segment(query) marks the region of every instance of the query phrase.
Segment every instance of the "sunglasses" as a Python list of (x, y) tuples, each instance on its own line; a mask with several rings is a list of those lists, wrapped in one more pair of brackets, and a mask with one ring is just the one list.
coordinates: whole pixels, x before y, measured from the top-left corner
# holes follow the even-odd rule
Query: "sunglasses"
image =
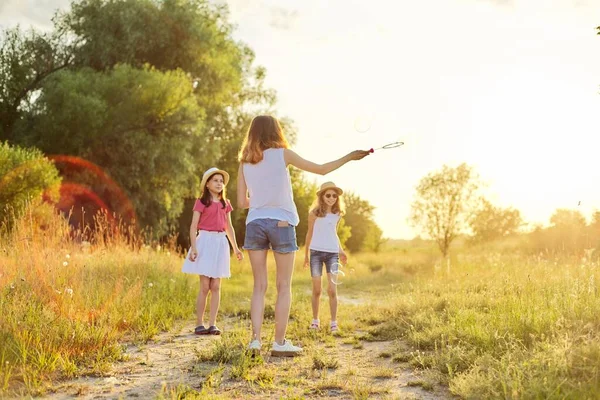
[(339, 195), (335, 194), (328, 193), (327, 195), (326, 193), (324, 197), (329, 199), (330, 198), (334, 198), (335, 200), (338, 196)]

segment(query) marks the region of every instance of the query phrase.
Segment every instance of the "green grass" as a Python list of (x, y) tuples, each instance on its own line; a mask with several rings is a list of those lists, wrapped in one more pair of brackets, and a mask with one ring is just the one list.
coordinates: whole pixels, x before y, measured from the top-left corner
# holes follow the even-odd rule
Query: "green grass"
[(336, 369), (339, 367), (339, 363), (337, 359), (333, 358), (321, 353), (315, 353), (312, 358), (312, 368), (316, 370), (332, 369)]
[[(432, 377), (460, 398), (557, 398), (600, 398), (600, 296), (597, 285), (600, 279), (598, 265), (576, 259), (492, 253), (468, 249), (453, 256), (451, 267), (436, 268), (436, 252), (403, 249), (377, 254), (352, 255), (343, 284), (339, 286), (341, 338), (333, 338), (327, 330), (329, 318), (326, 295), (321, 302), (322, 329), (315, 332), (307, 329), (312, 319), (310, 301), (311, 278), (298, 257), (294, 278), (292, 307), (287, 337), (304, 347), (306, 356), (279, 364), (245, 353), (249, 337), (249, 310), (252, 282), (249, 263), (232, 261), (232, 278), (223, 282), (220, 320), (236, 321), (212, 347), (198, 352), (198, 373), (203, 378), (201, 392), (186, 386), (164, 386), (158, 398), (219, 398), (224, 381), (242, 392), (268, 396), (276, 392), (287, 398), (306, 397), (332, 392), (359, 399), (388, 394), (379, 382), (394, 376), (394, 371), (407, 365), (423, 372), (413, 383), (430, 391)], [(103, 375), (124, 355), (123, 342), (146, 342), (160, 332), (171, 330), (178, 320), (193, 321), (198, 278), (180, 273), (182, 259), (172, 251), (111, 239), (87, 247), (71, 240), (66, 227), (57, 222), (44, 231), (22, 221), (12, 235), (0, 239), (0, 395), (21, 396), (44, 395), (57, 380), (86, 374)], [(335, 353), (343, 342), (358, 358), (379, 340), (397, 340), (397, 349), (376, 350), (374, 357), (390, 365), (367, 373)], [(266, 316), (262, 340), (266, 349), (273, 341), (274, 263), (270, 257)], [(350, 378), (357, 381), (351, 388), (343, 384)]]
[(371, 315), (364, 322), (380, 317), (384, 322), (371, 328), (370, 333), (374, 338), (387, 339), (403, 338), (414, 350), (408, 357), (406, 351), (399, 351), (392, 359), (399, 361), (409, 361), (414, 367), (436, 372), (443, 383), (447, 383), (453, 393), (465, 398), (593, 398), (600, 394), (600, 343), (599, 339), (600, 317), (600, 298), (596, 285), (600, 276), (596, 265), (584, 265), (573, 259), (545, 259), (513, 255), (482, 254), (461, 256), (453, 263), (449, 276), (445, 271), (416, 277), (412, 280), (395, 285), (382, 301), (386, 306), (378, 308), (375, 316)]

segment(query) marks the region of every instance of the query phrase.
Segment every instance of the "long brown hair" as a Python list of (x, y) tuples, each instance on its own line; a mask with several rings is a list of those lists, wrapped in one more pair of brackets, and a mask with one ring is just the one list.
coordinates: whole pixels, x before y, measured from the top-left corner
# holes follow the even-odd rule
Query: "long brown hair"
[(327, 213), (327, 205), (323, 198), (326, 192), (331, 191), (337, 192), (338, 196), (335, 203), (331, 206), (331, 213), (338, 214), (342, 217), (345, 213), (345, 206), (342, 197), (339, 192), (334, 189), (327, 189), (322, 192), (315, 200), (311, 206), (311, 212), (317, 217), (324, 217)]
[(255, 164), (259, 162), (263, 159), (263, 151), (272, 148), (289, 148), (288, 143), (284, 136), (283, 131), (279, 122), (276, 118), (266, 115), (261, 115), (254, 118), (242, 143), (238, 157), (240, 162), (245, 163)]
[[(207, 207), (212, 204), (212, 195), (209, 190), (207, 186), (209, 181), (216, 175), (220, 175), (224, 178), (221, 174), (217, 172), (208, 177), (207, 182), (203, 190), (200, 200), (203, 205)], [(223, 186), (223, 190), (219, 194), (220, 203), (222, 204), (222, 208), (225, 209), (226, 207), (226, 199), (225, 186)]]

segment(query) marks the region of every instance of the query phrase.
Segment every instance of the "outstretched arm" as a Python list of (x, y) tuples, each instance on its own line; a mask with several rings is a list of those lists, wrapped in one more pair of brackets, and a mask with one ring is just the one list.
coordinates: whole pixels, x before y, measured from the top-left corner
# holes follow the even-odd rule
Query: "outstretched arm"
[(370, 154), (370, 151), (356, 150), (336, 160), (323, 164), (319, 164), (306, 160), (290, 149), (284, 149), (284, 159), (287, 165), (292, 165), (302, 170), (321, 175), (325, 175), (339, 168), (348, 162), (354, 160), (359, 160)]

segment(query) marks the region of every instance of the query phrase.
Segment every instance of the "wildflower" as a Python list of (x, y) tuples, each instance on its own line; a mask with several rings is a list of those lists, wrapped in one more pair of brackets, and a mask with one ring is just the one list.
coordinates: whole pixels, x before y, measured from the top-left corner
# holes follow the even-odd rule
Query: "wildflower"
[(66, 259), (70, 259), (70, 254), (66, 254)]
[(154, 286), (152, 282), (151, 281), (148, 285), (149, 287), (153, 287)]
[(63, 264), (64, 267), (68, 266), (68, 262), (66, 261), (64, 261)]
[(71, 298), (73, 295), (73, 289), (69, 288), (66, 288), (65, 290), (65, 294), (69, 295)]

